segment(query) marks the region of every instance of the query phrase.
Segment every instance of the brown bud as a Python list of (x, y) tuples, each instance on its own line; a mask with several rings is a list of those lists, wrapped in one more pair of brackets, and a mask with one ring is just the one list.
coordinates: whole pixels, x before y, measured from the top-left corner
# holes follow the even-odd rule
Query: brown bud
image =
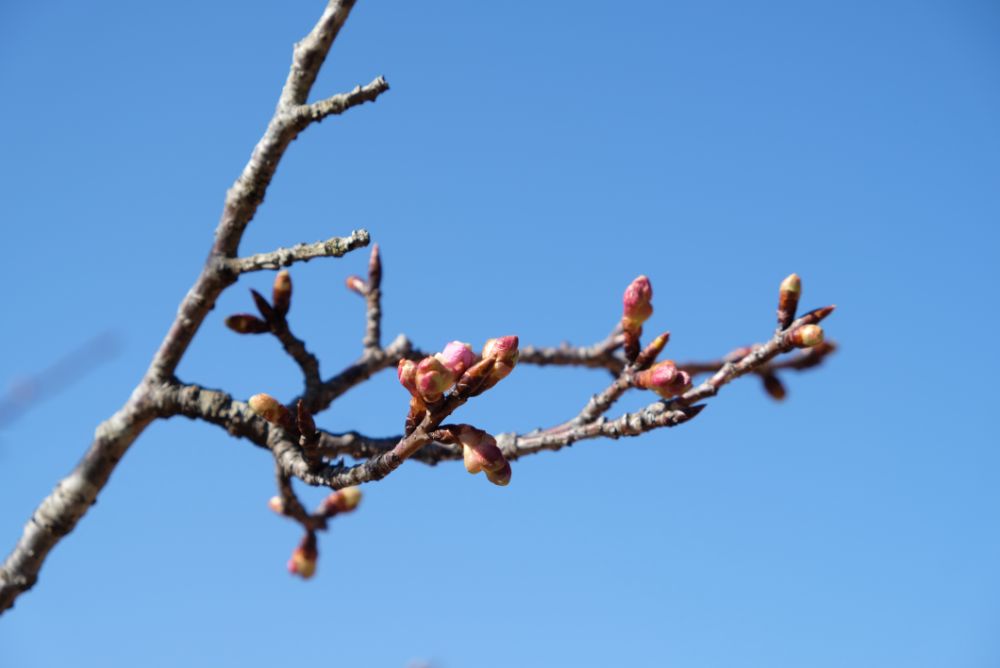
[(764, 389), (769, 396), (774, 399), (780, 401), (786, 397), (787, 393), (785, 386), (777, 376), (772, 373), (767, 373), (762, 375), (762, 382)]
[(225, 325), (232, 330), (241, 334), (258, 334), (268, 332), (270, 328), (267, 323), (253, 315), (249, 314), (235, 314), (228, 316), (225, 320)]
[(801, 292), (801, 281), (798, 275), (793, 273), (783, 280), (779, 289), (779, 303), (777, 313), (778, 327), (783, 330), (785, 329), (794, 321)]
[(272, 323), (277, 320), (277, 316), (274, 310), (264, 297), (254, 289), (250, 290), (253, 299), (258, 310), (265, 321)]
[(670, 336), (670, 332), (664, 332), (646, 346), (636, 359), (635, 363), (638, 368), (642, 369), (647, 367), (654, 362), (669, 340)]
[(282, 270), (276, 275), (273, 286), (272, 297), (273, 308), (280, 316), (284, 317), (289, 311), (292, 292), (292, 282), (288, 270)]
[(290, 431), (295, 431), (295, 425), (291, 413), (285, 406), (269, 395), (264, 393), (253, 395), (248, 401), (249, 406), (253, 412), (270, 423), (284, 428)]
[(380, 283), (382, 271), (380, 255), (380, 248), (378, 243), (373, 244), (369, 260), (368, 275), (369, 273), (369, 281), (372, 286), (377, 287)]
[(824, 334), (823, 329), (817, 325), (802, 325), (786, 335), (787, 339), (793, 346), (801, 348), (808, 348), (819, 344), (823, 342)]

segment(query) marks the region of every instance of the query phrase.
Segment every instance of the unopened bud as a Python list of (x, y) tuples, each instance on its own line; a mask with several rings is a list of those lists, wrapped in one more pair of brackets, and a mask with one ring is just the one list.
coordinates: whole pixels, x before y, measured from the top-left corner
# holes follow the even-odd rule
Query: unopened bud
[(794, 321), (801, 292), (801, 281), (798, 275), (793, 273), (783, 280), (779, 289), (779, 302), (777, 314), (779, 329), (785, 329)]
[(516, 365), (519, 357), (519, 340), (517, 336), (509, 335), (488, 340), (484, 345), (482, 352), (483, 359), (491, 358), (495, 360), (495, 364), (490, 373), (488, 384), (492, 386), (510, 374)]
[(280, 316), (284, 317), (289, 311), (292, 292), (292, 282), (288, 270), (282, 270), (276, 275), (273, 286), (272, 299), (273, 308)]
[(319, 513), (328, 517), (338, 513), (344, 513), (352, 511), (359, 505), (362, 497), (362, 491), (356, 486), (352, 486), (333, 492), (322, 502)]
[(651, 302), (652, 296), (652, 289), (651, 284), (645, 275), (641, 275), (632, 281), (625, 291), (623, 298), (623, 326), (626, 330), (638, 328), (652, 315), (653, 309)]
[(476, 358), (470, 344), (457, 341), (453, 341), (446, 345), (443, 351), (434, 355), (457, 379), (475, 362)]
[(417, 363), (408, 359), (401, 359), (397, 368), (397, 373), (399, 381), (413, 396), (418, 396), (416, 384), (416, 373)]
[(268, 507), (274, 512), (280, 515), (285, 515), (285, 507), (283, 499), (279, 496), (272, 496), (268, 501)]
[(683, 393), (691, 383), (690, 375), (686, 372), (678, 369), (673, 361), (666, 360), (656, 364), (649, 369), (635, 374), (633, 382), (638, 387), (653, 391), (664, 399), (668, 399)]
[(637, 357), (635, 363), (641, 369), (647, 367), (655, 361), (657, 357), (669, 341), (670, 336), (670, 332), (664, 332), (647, 345)]
[[(510, 468), (494, 437), (486, 432), (469, 425), (461, 425), (455, 434), (459, 442), (463, 447), (463, 461), (468, 473), (475, 474), (485, 470), (487, 473), (500, 471), (505, 467)], [(509, 480), (509, 473), (506, 478)]]
[(512, 476), (512, 470), (509, 462), (505, 462), (502, 467), (495, 471), (486, 470), (486, 476), (489, 481), (498, 486), (505, 486), (509, 484)]
[(804, 325), (794, 330), (788, 335), (790, 343), (796, 347), (803, 348), (808, 348), (819, 344), (823, 342), (824, 334), (823, 329), (817, 325)]
[(318, 552), (315, 534), (309, 531), (293, 552), (287, 564), (288, 571), (292, 574), (297, 575), (305, 579), (311, 578), (315, 573), (318, 557)]
[(765, 392), (772, 398), (778, 401), (782, 400), (787, 396), (787, 392), (785, 386), (777, 376), (772, 373), (767, 373), (762, 376), (762, 382)]
[(440, 400), (445, 392), (455, 383), (455, 376), (444, 365), (441, 361), (434, 356), (430, 356), (420, 361), (416, 366), (415, 377), (416, 389), (420, 396), (425, 402), (434, 403)]
[(268, 332), (270, 328), (266, 322), (251, 314), (235, 314), (225, 318), (225, 325), (232, 330), (241, 334), (258, 334)]
[(248, 401), (249, 406), (253, 412), (270, 423), (284, 428), (291, 431), (295, 431), (295, 427), (291, 412), (282, 404), (268, 394), (262, 393), (252, 396)]
[(348, 289), (362, 296), (366, 296), (368, 289), (367, 283), (361, 278), (355, 275), (347, 276), (345, 283)]

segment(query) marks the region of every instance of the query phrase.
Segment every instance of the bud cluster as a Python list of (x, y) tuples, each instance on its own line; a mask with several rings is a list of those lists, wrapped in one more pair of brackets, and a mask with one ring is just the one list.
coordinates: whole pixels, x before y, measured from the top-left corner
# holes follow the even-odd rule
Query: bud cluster
[(470, 344), (457, 341), (451, 342), (440, 352), (416, 362), (404, 359), (400, 361), (397, 369), (399, 381), (410, 393), (413, 398), (412, 409), (422, 410), (429, 404), (436, 404), (442, 400), (445, 392), (457, 385), (476, 395), (493, 386), (512, 371), (518, 359), (518, 338), (514, 336), (503, 336), (486, 342), (479, 362)]

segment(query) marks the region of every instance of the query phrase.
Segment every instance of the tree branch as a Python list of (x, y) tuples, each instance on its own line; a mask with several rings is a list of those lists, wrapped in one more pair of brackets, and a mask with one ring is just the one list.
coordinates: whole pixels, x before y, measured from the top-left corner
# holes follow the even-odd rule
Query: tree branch
[(280, 248), (271, 252), (257, 254), (242, 258), (232, 258), (224, 261), (224, 266), (230, 271), (237, 274), (268, 269), (273, 270), (289, 266), (297, 262), (307, 262), (312, 259), (322, 257), (340, 257), (349, 252), (368, 245), (370, 240), (368, 232), (363, 229), (354, 231), (347, 237), (333, 237), (327, 240), (308, 244), (302, 243), (289, 248)]

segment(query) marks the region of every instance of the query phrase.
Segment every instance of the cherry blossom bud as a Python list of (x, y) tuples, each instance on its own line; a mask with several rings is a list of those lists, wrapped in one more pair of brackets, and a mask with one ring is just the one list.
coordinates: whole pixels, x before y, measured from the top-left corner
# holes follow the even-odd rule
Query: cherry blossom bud
[(453, 341), (446, 345), (443, 351), (434, 355), (453, 375), (456, 378), (460, 377), (476, 360), (476, 356), (472, 350), (470, 344), (457, 341)]
[(419, 396), (417, 391), (416, 382), (416, 375), (417, 363), (411, 360), (405, 359), (401, 359), (398, 365), (397, 371), (399, 382), (415, 397)]
[(232, 330), (241, 334), (258, 334), (268, 332), (270, 328), (267, 323), (253, 315), (249, 314), (235, 314), (226, 318), (225, 325)]
[(801, 291), (801, 281), (798, 275), (793, 273), (783, 280), (779, 289), (779, 302), (777, 314), (779, 329), (785, 329), (794, 321)]
[(623, 315), (621, 323), (624, 341), (624, 352), (629, 362), (634, 362), (639, 354), (640, 339), (642, 332), (642, 324), (651, 316), (653, 309), (651, 302), (652, 296), (652, 288), (647, 276), (641, 275), (632, 281), (626, 290), (623, 297)]
[(279, 496), (272, 496), (268, 501), (268, 507), (274, 512), (280, 515), (285, 515), (285, 508), (283, 499)]
[(495, 360), (495, 364), (490, 374), (487, 385), (491, 387), (511, 373), (519, 359), (519, 340), (517, 336), (510, 335), (488, 340), (484, 345), (482, 352), (483, 359), (491, 358)]
[(319, 510), (320, 514), (328, 517), (340, 513), (346, 513), (355, 510), (360, 503), (362, 496), (362, 491), (356, 486), (352, 486), (334, 492), (324, 499)]
[(434, 356), (430, 356), (420, 361), (416, 366), (415, 377), (416, 389), (420, 396), (425, 402), (434, 403), (440, 400), (445, 392), (455, 383), (455, 377), (444, 365), (441, 361)]
[(675, 363), (669, 360), (665, 360), (658, 363), (649, 369), (636, 374), (634, 378), (634, 384), (638, 387), (653, 391), (664, 399), (668, 399), (683, 393), (690, 384), (691, 380), (690, 376), (687, 372), (677, 369)]
[(786, 397), (787, 393), (785, 386), (777, 376), (772, 373), (767, 373), (762, 376), (762, 383), (765, 390), (768, 395), (775, 400), (780, 401)]
[(367, 283), (361, 278), (355, 275), (347, 276), (345, 283), (348, 289), (362, 296), (366, 296), (368, 289)]
[(285, 406), (269, 395), (264, 393), (253, 395), (248, 401), (249, 407), (256, 414), (270, 423), (284, 428), (290, 431), (295, 431), (295, 425), (291, 412)]
[(292, 292), (292, 282), (288, 270), (281, 270), (276, 276), (273, 285), (272, 299), (273, 309), (282, 317), (286, 315), (289, 311)]
[(510, 466), (493, 436), (470, 425), (460, 425), (455, 435), (463, 448), (463, 461), (468, 472), (474, 474), (485, 471), (489, 479), (496, 484), (505, 485), (509, 482), (511, 475)]
[(819, 344), (823, 342), (824, 334), (823, 329), (817, 325), (804, 325), (797, 328), (787, 335), (790, 343), (796, 347), (803, 348), (811, 347)]
[(623, 328), (628, 329), (641, 328), (642, 324), (652, 315), (653, 309), (651, 302), (652, 296), (652, 287), (646, 275), (641, 275), (632, 281), (626, 290), (623, 297)]
[(318, 552), (316, 538), (314, 532), (308, 532), (293, 552), (287, 564), (288, 571), (292, 574), (297, 575), (305, 579), (311, 578), (315, 573), (318, 557)]
[(486, 470), (486, 476), (489, 481), (499, 486), (505, 486), (509, 484), (512, 474), (512, 470), (509, 462), (505, 462), (503, 466), (495, 471)]

